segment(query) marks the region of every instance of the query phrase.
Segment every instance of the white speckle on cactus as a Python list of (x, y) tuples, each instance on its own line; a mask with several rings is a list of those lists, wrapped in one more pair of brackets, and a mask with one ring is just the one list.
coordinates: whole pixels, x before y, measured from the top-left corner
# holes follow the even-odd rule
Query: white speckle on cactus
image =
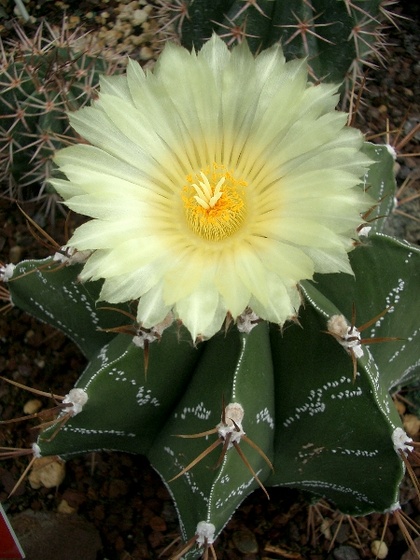
[[(249, 493), (249, 489), (252, 484), (255, 480), (255, 477), (250, 477), (248, 480), (238, 485), (231, 489), (231, 491), (227, 494), (223, 495), (213, 502), (216, 509), (222, 509), (234, 499), (238, 496), (245, 496)], [(256, 475), (260, 474), (261, 470), (256, 471)]]
[(0, 281), (7, 282), (12, 278), (15, 269), (15, 265), (11, 263), (8, 263), (10, 264), (0, 266)]
[(332, 490), (345, 496), (351, 496), (361, 502), (367, 504), (373, 505), (373, 502), (363, 493), (358, 491), (353, 487), (347, 487), (339, 484), (331, 483), (326, 480), (309, 480), (307, 479), (302, 481), (294, 487), (300, 487), (305, 489), (309, 489), (315, 493), (321, 494), (325, 494), (325, 490)]
[[(372, 450), (360, 449), (336, 448), (332, 448), (327, 450), (323, 447), (318, 447), (304, 452), (300, 451), (298, 455), (303, 461), (304, 464), (311, 458), (321, 453), (322, 452), (331, 453), (335, 455), (341, 455), (357, 457), (363, 457), (370, 458), (378, 456), (380, 450), (376, 449)], [(304, 448), (308, 448), (309, 445)]]
[(306, 300), (310, 303), (312, 307), (318, 311), (321, 315), (328, 318), (330, 316), (329, 315), (322, 306), (320, 306), (318, 302), (311, 296), (310, 292), (306, 291), (304, 283), (303, 285), (299, 284), (300, 289), (304, 295)]
[(393, 308), (399, 301), (400, 297), (400, 293), (404, 290), (405, 286), (405, 282), (402, 278), (398, 279), (398, 285), (394, 287), (386, 298), (386, 302), (389, 309), (388, 313), (393, 312)]
[(245, 434), (245, 433), (242, 427), (242, 422), (244, 415), (244, 408), (238, 403), (229, 403), (225, 409), (224, 417), (221, 422), (217, 425), (218, 435), (225, 441), (229, 433), (230, 435), (228, 450), (235, 442), (239, 443), (241, 439)]
[(38, 444), (37, 443), (33, 443), (32, 445), (32, 449), (34, 457), (36, 458), (40, 458), (42, 457), (41, 452), (41, 450)]
[[(181, 419), (184, 420), (187, 418), (187, 415), (192, 414), (197, 418), (201, 420), (207, 420), (211, 415), (211, 411), (205, 407), (203, 402), (199, 402), (196, 406), (192, 407), (185, 407), (180, 415)], [(177, 413), (175, 413), (174, 417), (177, 418)]]
[(71, 406), (67, 407), (66, 411), (71, 413), (72, 416), (79, 414), (88, 400), (88, 396), (86, 392), (82, 389), (78, 388), (74, 388), (64, 397), (63, 402), (65, 404), (71, 404)]
[(271, 429), (274, 429), (274, 420), (269, 411), (267, 407), (264, 408), (264, 409), (257, 413), (256, 418), (256, 423), (258, 424), (261, 422), (266, 422)]
[(175, 452), (169, 447), (165, 446), (164, 449), (164, 451), (170, 455), (171, 457), (175, 457)]
[(153, 396), (151, 390), (147, 389), (143, 386), (138, 389), (138, 391), (136, 395), (136, 399), (137, 403), (141, 406), (148, 404), (149, 404), (156, 407), (160, 406), (160, 403), (157, 398)]
[(196, 533), (196, 540), (197, 544), (201, 546), (205, 545), (209, 545), (213, 544), (214, 540), (215, 531), (216, 529), (214, 524), (202, 521), (197, 524)]
[(242, 314), (237, 317), (237, 327), (239, 332), (249, 334), (254, 327), (258, 324), (259, 316), (250, 309), (248, 307)]
[[(391, 289), (385, 299), (387, 307), (387, 316), (395, 312), (395, 307), (400, 302), (401, 294), (404, 290), (405, 286), (405, 281), (400, 278), (397, 281), (397, 285)], [(370, 337), (375, 337), (376, 333), (376, 329), (380, 327), (382, 322), (385, 320), (385, 315), (384, 315), (378, 319), (378, 320), (372, 328), (370, 332)]]
[(408, 264), (414, 253), (411, 250), (407, 255), (405, 261), (404, 259), (404, 264)]
[(414, 449), (412, 445), (408, 445), (413, 441), (406, 433), (402, 428), (398, 427), (394, 429), (392, 435), (392, 439), (395, 451), (398, 453), (403, 452), (405, 456)]
[(328, 405), (329, 399), (333, 400), (337, 398), (341, 400), (361, 397), (363, 394), (362, 388), (353, 386), (352, 379), (342, 375), (341, 379), (329, 381), (319, 386), (309, 390), (306, 399), (295, 408), (294, 413), (284, 420), (283, 425), (286, 428), (290, 427), (294, 422), (299, 421), (308, 416), (312, 417), (325, 411)]
[(361, 358), (364, 354), (361, 344), (361, 335), (355, 326), (349, 326), (344, 316), (342, 315), (334, 315), (328, 320), (327, 326), (329, 333), (335, 336), (336, 340), (348, 351), (354, 353), (356, 358)]
[(75, 434), (82, 436), (94, 436), (95, 438), (98, 436), (109, 436), (123, 438), (135, 438), (136, 434), (131, 432), (127, 432), (123, 430), (107, 429), (97, 429), (89, 428), (73, 427), (66, 425), (61, 428), (63, 432), (67, 432)]

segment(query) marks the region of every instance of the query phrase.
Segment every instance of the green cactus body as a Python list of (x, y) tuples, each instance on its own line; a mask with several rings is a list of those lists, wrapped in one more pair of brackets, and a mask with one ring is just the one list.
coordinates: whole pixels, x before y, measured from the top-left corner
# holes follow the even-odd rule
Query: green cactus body
[[(103, 310), (98, 300), (101, 282), (84, 284), (78, 283), (79, 264), (58, 269), (54, 261), (27, 261), (2, 271), (14, 304), (64, 331), (81, 347), (89, 363), (76, 385), (76, 400), (70, 392), (65, 401), (72, 406), (64, 411), (55, 424), (39, 435), (36, 451), (43, 455), (59, 455), (64, 458), (95, 449), (110, 449), (146, 454), (165, 482), (176, 503), (184, 538), (193, 540), (185, 558), (197, 557), (205, 546), (211, 544), (245, 496), (260, 485), (294, 487), (333, 501), (343, 513), (361, 515), (376, 511), (392, 511), (398, 508), (398, 489), (404, 473), (402, 456), (411, 451), (410, 440), (405, 434), (388, 392), (396, 386), (418, 378), (420, 249), (382, 234), (383, 216), (389, 212), (395, 184), (391, 173), (393, 157), (386, 147), (366, 144), (364, 149), (374, 160), (364, 180), (374, 198), (381, 202), (365, 218), (363, 236), (349, 255), (354, 274), (323, 274), (300, 284), (305, 302), (299, 312), (299, 324), (288, 324), (283, 329), (248, 317), (245, 328), (233, 326), (194, 346), (186, 330), (177, 324), (156, 333), (141, 331), (129, 318), (130, 307), (116, 306)], [(205, 529), (213, 528), (210, 538), (200, 533), (203, 521)], [(376, 345), (371, 339), (399, 337)], [(352, 325), (352, 308), (356, 309), (356, 325)], [(233, 416), (238, 404), (244, 416)]]
[(27, 39), (20, 42), (9, 52), (4, 52), (0, 67), (0, 86), (1, 90), (0, 105), (0, 134), (1, 140), (0, 181), (8, 187), (7, 195), (21, 199), (27, 199), (42, 194), (44, 190), (51, 193), (51, 187), (47, 185), (52, 169), (52, 157), (57, 149), (76, 140), (75, 132), (70, 128), (66, 112), (78, 109), (95, 97), (100, 75), (118, 72), (123, 66), (121, 57), (107, 58), (90, 47), (80, 44), (80, 37), (76, 34), (69, 37), (64, 41), (50, 30), (51, 38), (42, 36), (42, 26), (33, 40)]
[(230, 44), (241, 41), (246, 38), (253, 52), (256, 53), (279, 42), (282, 46), (287, 59), (307, 57), (310, 73), (313, 79), (339, 83), (346, 79), (349, 90), (354, 81), (361, 73), (364, 64), (371, 64), (371, 56), (379, 56), (381, 41), (381, 23), (384, 18), (384, 8), (382, 0), (356, 1), (351, 3), (345, 0), (318, 0), (291, 2), (283, 0), (260, 0), (256, 2), (244, 2), (244, 0), (228, 0), (216, 2), (205, 0), (191, 0), (185, 3), (188, 16), (183, 18), (180, 33), (182, 44), (189, 48), (199, 49), (214, 31)]
[[(267, 323), (260, 323), (248, 334), (238, 332), (235, 327), (226, 334), (220, 333), (208, 342), (186, 392), (157, 439), (148, 456), (151, 462), (165, 481), (172, 479), (196, 457), (212, 443), (218, 439), (217, 435), (190, 439), (176, 438), (175, 434), (197, 434), (215, 427), (220, 421), (224, 403), (239, 403), (244, 410), (243, 427), (247, 436), (261, 448), (265, 455), (272, 458), (274, 429), (274, 396), (272, 364)], [(186, 513), (180, 520), (184, 536), (190, 538), (200, 520), (213, 523), (218, 533), (236, 508), (249, 493), (257, 487), (257, 482), (233, 446), (228, 449), (219, 468), (215, 471), (214, 467), (220, 454), (220, 447), (181, 477), (167, 484), (178, 508)], [(264, 481), (271, 470), (263, 457), (244, 440), (238, 444), (259, 478)], [(196, 504), (194, 508), (190, 507), (192, 501)]]

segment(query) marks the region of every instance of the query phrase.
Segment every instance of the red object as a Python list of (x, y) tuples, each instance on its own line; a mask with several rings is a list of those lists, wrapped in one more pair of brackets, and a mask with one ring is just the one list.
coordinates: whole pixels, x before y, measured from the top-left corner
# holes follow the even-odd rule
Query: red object
[(1, 504), (0, 505), (0, 559), (5, 560), (16, 560), (14, 559), (22, 560), (26, 557), (20, 545)]

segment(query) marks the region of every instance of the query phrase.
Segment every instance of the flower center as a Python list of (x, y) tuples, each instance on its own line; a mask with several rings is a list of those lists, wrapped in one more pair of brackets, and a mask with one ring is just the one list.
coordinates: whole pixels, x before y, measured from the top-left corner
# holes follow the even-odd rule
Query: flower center
[(248, 185), (246, 181), (235, 179), (233, 172), (227, 170), (224, 166), (213, 163), (212, 169), (208, 168), (193, 175), (188, 175), (186, 179), (188, 184), (183, 189), (182, 200), (184, 205), (186, 220), (191, 230), (201, 238), (212, 241), (218, 241), (229, 237), (239, 229), (245, 219), (246, 211), (244, 188)]

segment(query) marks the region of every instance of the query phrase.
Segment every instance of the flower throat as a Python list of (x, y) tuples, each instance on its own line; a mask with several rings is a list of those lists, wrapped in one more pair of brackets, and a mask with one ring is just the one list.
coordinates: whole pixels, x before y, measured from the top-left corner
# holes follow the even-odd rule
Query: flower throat
[(213, 163), (212, 169), (208, 168), (197, 173), (186, 176), (187, 185), (183, 189), (182, 200), (184, 205), (186, 220), (190, 229), (201, 238), (211, 241), (219, 241), (227, 238), (234, 234), (241, 226), (245, 218), (246, 213), (245, 194), (246, 181), (235, 179), (231, 171), (227, 171), (224, 166)]

